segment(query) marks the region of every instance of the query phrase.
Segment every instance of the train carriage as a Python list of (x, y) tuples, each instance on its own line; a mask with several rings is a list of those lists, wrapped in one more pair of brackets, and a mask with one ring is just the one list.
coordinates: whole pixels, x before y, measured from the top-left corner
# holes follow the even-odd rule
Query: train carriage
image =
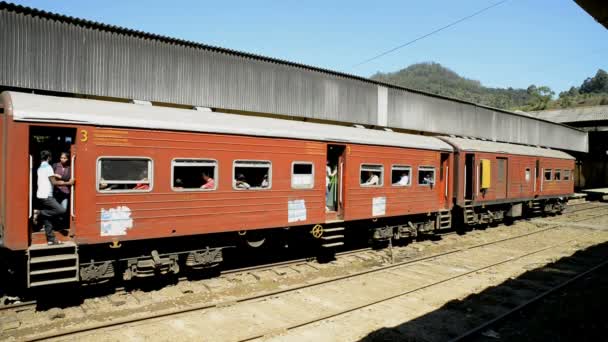
[(442, 137), (441, 139), (451, 144), (455, 150), (455, 202), (457, 209), (465, 224), (472, 225), (491, 223), (522, 216), (526, 213), (556, 213), (562, 211), (567, 200), (573, 194), (574, 186), (573, 178), (574, 158), (565, 152), (544, 148), (457, 137)]
[[(29, 287), (77, 281), (97, 281), (120, 275), (126, 279), (179, 271), (181, 267), (201, 268), (215, 265), (222, 260), (222, 249), (243, 243), (251, 247), (263, 245), (267, 239), (283, 235), (312, 237), (322, 246), (329, 248), (342, 245), (345, 228), (364, 229), (376, 240), (409, 236), (451, 226), (453, 148), (447, 143), (433, 137), (340, 126), (145, 105), (6, 92), (2, 96), (0, 193), (1, 197), (2, 250), (14, 257), (13, 268), (22, 270)], [(36, 171), (41, 150), (50, 150), (56, 159), (61, 151), (71, 151), (72, 172), (77, 182), (73, 188), (68, 217), (56, 235), (65, 244), (47, 247), (44, 236), (31, 221), (37, 206), (35, 198)], [(201, 188), (203, 173), (214, 181), (212, 186)], [(328, 166), (336, 171), (328, 187), (326, 177)], [(239, 187), (241, 177), (247, 181), (247, 188)]]

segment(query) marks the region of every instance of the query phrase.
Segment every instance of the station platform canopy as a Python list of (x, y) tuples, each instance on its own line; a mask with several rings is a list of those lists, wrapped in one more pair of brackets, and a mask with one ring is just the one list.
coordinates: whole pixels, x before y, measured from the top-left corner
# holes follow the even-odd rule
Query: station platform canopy
[(373, 128), (390, 128), (397, 131), (473, 137), (496, 141), (584, 152), (588, 151), (588, 137), (586, 132), (562, 124), (499, 109), (379, 82), (357, 76), (278, 59), (241, 52), (37, 10), (0, 1), (0, 65), (4, 66), (0, 75), (0, 90), (13, 90), (55, 94), (66, 96), (140, 100), (186, 107), (198, 106), (231, 113), (284, 117), (345, 125), (358, 124)]

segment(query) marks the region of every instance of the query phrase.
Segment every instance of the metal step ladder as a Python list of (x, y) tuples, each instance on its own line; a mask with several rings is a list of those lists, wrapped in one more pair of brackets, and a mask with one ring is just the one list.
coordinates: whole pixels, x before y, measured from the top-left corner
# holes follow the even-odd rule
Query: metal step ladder
[(320, 237), (321, 241), (321, 247), (326, 248), (333, 248), (338, 247), (344, 245), (344, 233), (345, 227), (334, 227), (332, 228), (327, 228), (323, 230), (323, 235)]
[(27, 260), (28, 287), (33, 287), (58, 284), (62, 283), (77, 282), (79, 279), (79, 263), (78, 248), (75, 243), (69, 241), (59, 245), (34, 244), (30, 246), (27, 251), (28, 262)]
[(447, 229), (451, 228), (452, 224), (452, 218), (451, 211), (449, 210), (440, 210), (438, 213), (438, 226), (437, 224), (438, 229)]
[(530, 208), (531, 213), (534, 215), (540, 215), (544, 213), (544, 209), (541, 201), (532, 201)]
[(465, 200), (463, 210), (464, 208), (464, 223), (467, 224), (476, 224), (475, 215), (474, 208), (473, 210), (472, 200)]

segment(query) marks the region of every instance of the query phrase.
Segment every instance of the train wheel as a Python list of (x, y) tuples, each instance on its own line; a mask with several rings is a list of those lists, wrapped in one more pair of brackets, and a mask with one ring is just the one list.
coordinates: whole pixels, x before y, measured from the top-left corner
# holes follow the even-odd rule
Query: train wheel
[(254, 248), (258, 248), (262, 246), (263, 246), (266, 241), (266, 235), (264, 232), (258, 231), (240, 231), (239, 234), (244, 242), (250, 247)]

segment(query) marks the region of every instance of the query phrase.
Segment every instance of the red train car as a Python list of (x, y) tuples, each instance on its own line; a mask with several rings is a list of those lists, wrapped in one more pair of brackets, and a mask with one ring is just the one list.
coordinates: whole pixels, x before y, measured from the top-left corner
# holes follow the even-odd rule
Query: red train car
[[(0, 191), (1, 199), (1, 245), (13, 265), (30, 287), (77, 281), (93, 282), (121, 275), (125, 279), (179, 271), (181, 267), (203, 268), (219, 264), (224, 248), (242, 244), (257, 248), (273, 238), (288, 238), (295, 244), (311, 239), (326, 248), (342, 246), (345, 228), (367, 232), (376, 240), (404, 237), (451, 226), (453, 148), (447, 143), (432, 137), (358, 128), (133, 104), (6, 92), (2, 94)], [(35, 198), (36, 171), (41, 150), (51, 150), (55, 162), (63, 150), (71, 152), (71, 171), (76, 181), (72, 190), (68, 213), (54, 234), (64, 244), (47, 246), (44, 235), (32, 221), (38, 204)]]
[(562, 211), (567, 200), (574, 192), (573, 172), (575, 159), (565, 152), (543, 148), (453, 137), (440, 138), (455, 147), (455, 202), (457, 209), (465, 224), (472, 225), (483, 224), (521, 216), (527, 211), (534, 213), (556, 213)]

